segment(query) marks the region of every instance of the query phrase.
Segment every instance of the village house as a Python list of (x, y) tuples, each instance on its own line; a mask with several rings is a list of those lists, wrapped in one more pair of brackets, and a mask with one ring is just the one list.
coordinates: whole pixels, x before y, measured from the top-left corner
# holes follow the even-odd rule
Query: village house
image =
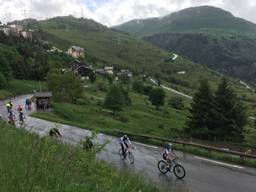
[(96, 69), (95, 72), (100, 75), (113, 75), (114, 73), (114, 67), (112, 66), (105, 66), (104, 68)]
[(67, 54), (68, 54), (75, 58), (84, 57), (84, 48), (83, 48), (76, 46), (71, 46), (68, 50)]
[(72, 71), (76, 70), (78, 67), (82, 66), (82, 62), (78, 60), (74, 60), (68, 64), (68, 68)]
[(74, 72), (77, 76), (84, 77), (90, 77), (88, 76), (92, 73), (94, 73), (94, 69), (92, 67), (83, 65), (81, 66), (79, 66), (76, 70), (75, 68)]
[(123, 78), (132, 79), (133, 77), (133, 73), (127, 69), (121, 69), (119, 73), (117, 73), (117, 75), (119, 78)]
[(113, 75), (114, 73), (114, 67), (112, 66), (105, 66), (104, 69), (106, 73), (106, 74)]
[(80, 61), (79, 60), (75, 60), (71, 62), (68, 65), (68, 67), (70, 70), (71, 71), (78, 76), (83, 77), (88, 77), (90, 73), (94, 73), (94, 69), (90, 66), (86, 65)]
[(96, 69), (95, 72), (100, 75), (107, 75), (106, 71), (102, 68), (103, 69)]

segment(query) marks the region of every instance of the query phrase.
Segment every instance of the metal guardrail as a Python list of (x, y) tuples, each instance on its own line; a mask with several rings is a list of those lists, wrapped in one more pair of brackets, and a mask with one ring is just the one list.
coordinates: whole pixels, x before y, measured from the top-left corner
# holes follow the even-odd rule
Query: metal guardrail
[(164, 138), (156, 136), (146, 135), (142, 134), (138, 134), (129, 132), (126, 132), (118, 130), (114, 130), (116, 133), (129, 135), (132, 136), (140, 137), (146, 139), (152, 139), (161, 141), (165, 142), (169, 142), (183, 145), (184, 146), (189, 146), (201, 148), (208, 150), (209, 152), (214, 151), (223, 153), (228, 154), (239, 156), (242, 159), (240, 160), (244, 160), (244, 158), (251, 158), (256, 159), (256, 155), (243, 153), (242, 152), (227, 150), (215, 147), (205, 145), (196, 143), (183, 141), (168, 139), (169, 138)]

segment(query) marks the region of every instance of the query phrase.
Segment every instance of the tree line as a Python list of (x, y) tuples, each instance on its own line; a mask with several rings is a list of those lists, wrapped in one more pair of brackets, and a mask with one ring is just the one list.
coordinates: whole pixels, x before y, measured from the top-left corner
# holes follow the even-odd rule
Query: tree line
[(193, 99), (193, 102), (191, 106), (189, 119), (186, 126), (185, 131), (188, 135), (194, 138), (211, 140), (228, 141), (239, 141), (243, 140), (243, 134), (244, 128), (247, 123), (247, 119), (246, 108), (240, 101), (232, 88), (227, 80), (228, 79), (223, 78), (218, 86), (217, 90), (213, 91), (207, 80), (202, 80), (198, 89)]

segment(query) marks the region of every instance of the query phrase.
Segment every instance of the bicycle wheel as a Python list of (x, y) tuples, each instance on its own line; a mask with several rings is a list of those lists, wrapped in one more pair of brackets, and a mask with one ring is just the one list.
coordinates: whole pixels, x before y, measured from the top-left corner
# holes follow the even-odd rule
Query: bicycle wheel
[(166, 162), (167, 161), (161, 160), (158, 162), (158, 167), (159, 171), (163, 174), (166, 174), (169, 170), (168, 171), (168, 166)]
[(182, 166), (178, 164), (174, 166), (173, 171), (175, 176), (179, 179), (183, 179), (185, 177), (186, 173), (186, 172), (183, 166)]
[(119, 152), (119, 154), (122, 160), (123, 158), (124, 160), (122, 149), (120, 147)]
[(134, 164), (135, 160), (133, 155), (130, 151), (128, 154), (129, 159), (131, 164)]

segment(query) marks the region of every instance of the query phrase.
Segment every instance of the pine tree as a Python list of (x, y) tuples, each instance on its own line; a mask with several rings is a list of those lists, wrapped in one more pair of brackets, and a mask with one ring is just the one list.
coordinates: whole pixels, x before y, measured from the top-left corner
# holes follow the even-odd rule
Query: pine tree
[(190, 136), (201, 139), (208, 139), (209, 137), (209, 126), (211, 123), (211, 117), (212, 105), (213, 95), (208, 82), (207, 80), (202, 80), (201, 82), (200, 80), (200, 85), (193, 99), (193, 103), (192, 103), (190, 111), (191, 115), (188, 120), (186, 129), (185, 130)]
[(212, 116), (213, 122), (212, 120), (211, 127), (211, 133), (213, 137), (218, 140), (232, 140), (237, 139), (241, 140), (243, 131), (243, 127), (245, 126), (247, 122), (246, 113), (246, 109), (244, 105), (238, 100), (235, 94), (233, 89), (230, 86), (227, 80), (228, 79), (223, 78), (216, 91), (213, 104), (214, 104), (214, 112)]

